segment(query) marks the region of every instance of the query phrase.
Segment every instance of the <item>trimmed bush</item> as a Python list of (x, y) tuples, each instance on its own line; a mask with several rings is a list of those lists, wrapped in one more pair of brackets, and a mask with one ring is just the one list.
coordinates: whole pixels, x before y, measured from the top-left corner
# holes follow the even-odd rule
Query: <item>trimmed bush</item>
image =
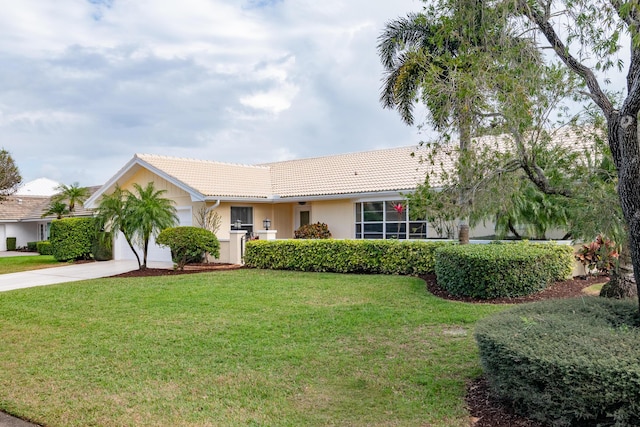
[(434, 253), (437, 248), (452, 244), (445, 242), (434, 242), (387, 240), (331, 240), (293, 240), (257, 241), (247, 242), (244, 258), (246, 266), (257, 268), (304, 271), (350, 273), (395, 274), (416, 275), (434, 273)]
[(52, 246), (50, 241), (40, 241), (38, 242), (37, 243), (37, 252), (41, 255), (51, 255), (53, 254), (52, 250)]
[(55, 259), (59, 261), (68, 261), (80, 259), (90, 259), (92, 250), (92, 246), (95, 236), (95, 218), (88, 218), (77, 217), (75, 218), (65, 218), (53, 221), (51, 225), (50, 236), (50, 240), (52, 247), (52, 252)]
[(35, 242), (27, 242), (27, 251), (32, 252), (36, 252), (37, 250), (37, 242), (33, 241)]
[(464, 245), (450, 245), (437, 250), (435, 257), (435, 269), (439, 285), (454, 295), (486, 299), (502, 297), (513, 297), (531, 294), (543, 289), (552, 282), (570, 277), (573, 266), (573, 249), (569, 246), (550, 243), (546, 244), (522, 242), (517, 243)]
[(206, 229), (190, 226), (182, 226), (165, 229), (159, 234), (156, 240), (158, 244), (171, 248), (172, 259), (178, 269), (182, 270), (187, 263), (192, 262), (201, 262), (206, 252), (217, 258), (220, 256), (220, 245), (216, 235)]
[(328, 239), (332, 237), (331, 233), (328, 228), (327, 224), (319, 222), (315, 224), (308, 224), (300, 227), (294, 231), (294, 235), (296, 239)]
[(511, 402), (518, 413), (553, 426), (640, 426), (640, 333), (637, 316), (637, 300), (612, 300), (594, 297), (565, 300), (553, 300), (519, 306), (480, 321), (476, 326), (475, 336), (479, 349), (483, 369), (493, 392), (500, 398)]
[(17, 246), (16, 247), (17, 238), (15, 237), (7, 237), (6, 239), (6, 243), (7, 251), (15, 251)]

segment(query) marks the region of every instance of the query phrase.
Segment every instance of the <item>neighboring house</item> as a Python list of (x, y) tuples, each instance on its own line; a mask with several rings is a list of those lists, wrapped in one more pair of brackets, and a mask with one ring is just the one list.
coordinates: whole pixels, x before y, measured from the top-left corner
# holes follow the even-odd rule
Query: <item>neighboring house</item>
[[(228, 239), (236, 221), (240, 221), (242, 229), (251, 232), (263, 229), (263, 219), (271, 219), (271, 230), (277, 230), (277, 238), (292, 238), (296, 229), (302, 225), (319, 222), (327, 224), (334, 238), (346, 239), (379, 238), (419, 239), (439, 237), (431, 231), (426, 220), (409, 220), (407, 209), (397, 212), (392, 205), (403, 202), (403, 194), (412, 191), (422, 182), (429, 167), (412, 154), (417, 148), (411, 146), (372, 151), (254, 165), (229, 164), (220, 162), (142, 154), (137, 154), (84, 204), (91, 209), (97, 207), (101, 196), (112, 192), (116, 184), (125, 189), (131, 189), (134, 182), (144, 186), (149, 182), (154, 182), (157, 189), (167, 190), (165, 197), (174, 200), (181, 225), (197, 225), (197, 214), (202, 208), (213, 209), (221, 216), (222, 224), (217, 234), (223, 245)], [(114, 259), (132, 259), (134, 256), (124, 239), (116, 239)], [(149, 252), (149, 261), (170, 261), (169, 250), (152, 246)], [(475, 230), (476, 235), (494, 234), (492, 228)]]
[[(0, 251), (6, 251), (6, 237), (15, 237), (17, 248), (25, 247), (28, 242), (48, 240), (50, 225), (55, 216), (42, 217), (43, 213), (47, 210), (51, 197), (56, 194), (59, 183), (46, 178), (39, 178), (23, 185), (11, 196), (0, 202)], [(74, 216), (91, 216), (92, 212), (82, 207), (77, 207)], [(101, 187), (91, 187), (90, 191), (96, 191)]]

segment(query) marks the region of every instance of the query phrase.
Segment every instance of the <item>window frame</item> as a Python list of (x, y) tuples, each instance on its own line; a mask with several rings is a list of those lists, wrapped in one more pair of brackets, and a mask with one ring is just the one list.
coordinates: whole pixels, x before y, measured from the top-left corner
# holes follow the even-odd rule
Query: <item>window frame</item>
[[(428, 223), (427, 219), (415, 220), (410, 220), (410, 208), (406, 200), (394, 199), (360, 200), (356, 201), (354, 206), (355, 222), (355, 228), (354, 233), (356, 239), (388, 239), (411, 240), (426, 239), (428, 236)], [(404, 207), (402, 214), (402, 218), (399, 218), (398, 213), (393, 210), (393, 204), (402, 203)]]

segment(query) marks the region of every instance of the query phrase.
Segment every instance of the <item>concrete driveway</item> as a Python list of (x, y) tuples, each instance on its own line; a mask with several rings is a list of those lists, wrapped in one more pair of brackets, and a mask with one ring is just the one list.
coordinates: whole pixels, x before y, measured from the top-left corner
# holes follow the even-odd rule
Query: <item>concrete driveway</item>
[[(138, 263), (134, 260), (121, 260), (117, 261), (105, 261), (66, 265), (23, 272), (6, 274), (0, 275), (0, 292), (24, 288), (91, 279), (111, 276), (134, 270), (138, 268)], [(169, 269), (173, 268), (173, 263), (155, 262), (148, 262), (148, 268), (165, 268)]]

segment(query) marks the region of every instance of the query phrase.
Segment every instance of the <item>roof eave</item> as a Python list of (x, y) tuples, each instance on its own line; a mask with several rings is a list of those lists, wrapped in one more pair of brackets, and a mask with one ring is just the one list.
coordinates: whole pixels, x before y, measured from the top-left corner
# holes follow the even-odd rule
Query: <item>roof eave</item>
[(203, 201), (206, 199), (203, 194), (181, 181), (143, 160), (136, 155), (126, 164), (85, 202), (84, 206), (89, 209), (95, 209), (101, 196), (105, 194), (108, 190), (117, 184), (119, 180), (131, 172), (134, 167), (138, 166), (146, 169), (166, 180), (189, 194), (192, 202)]

